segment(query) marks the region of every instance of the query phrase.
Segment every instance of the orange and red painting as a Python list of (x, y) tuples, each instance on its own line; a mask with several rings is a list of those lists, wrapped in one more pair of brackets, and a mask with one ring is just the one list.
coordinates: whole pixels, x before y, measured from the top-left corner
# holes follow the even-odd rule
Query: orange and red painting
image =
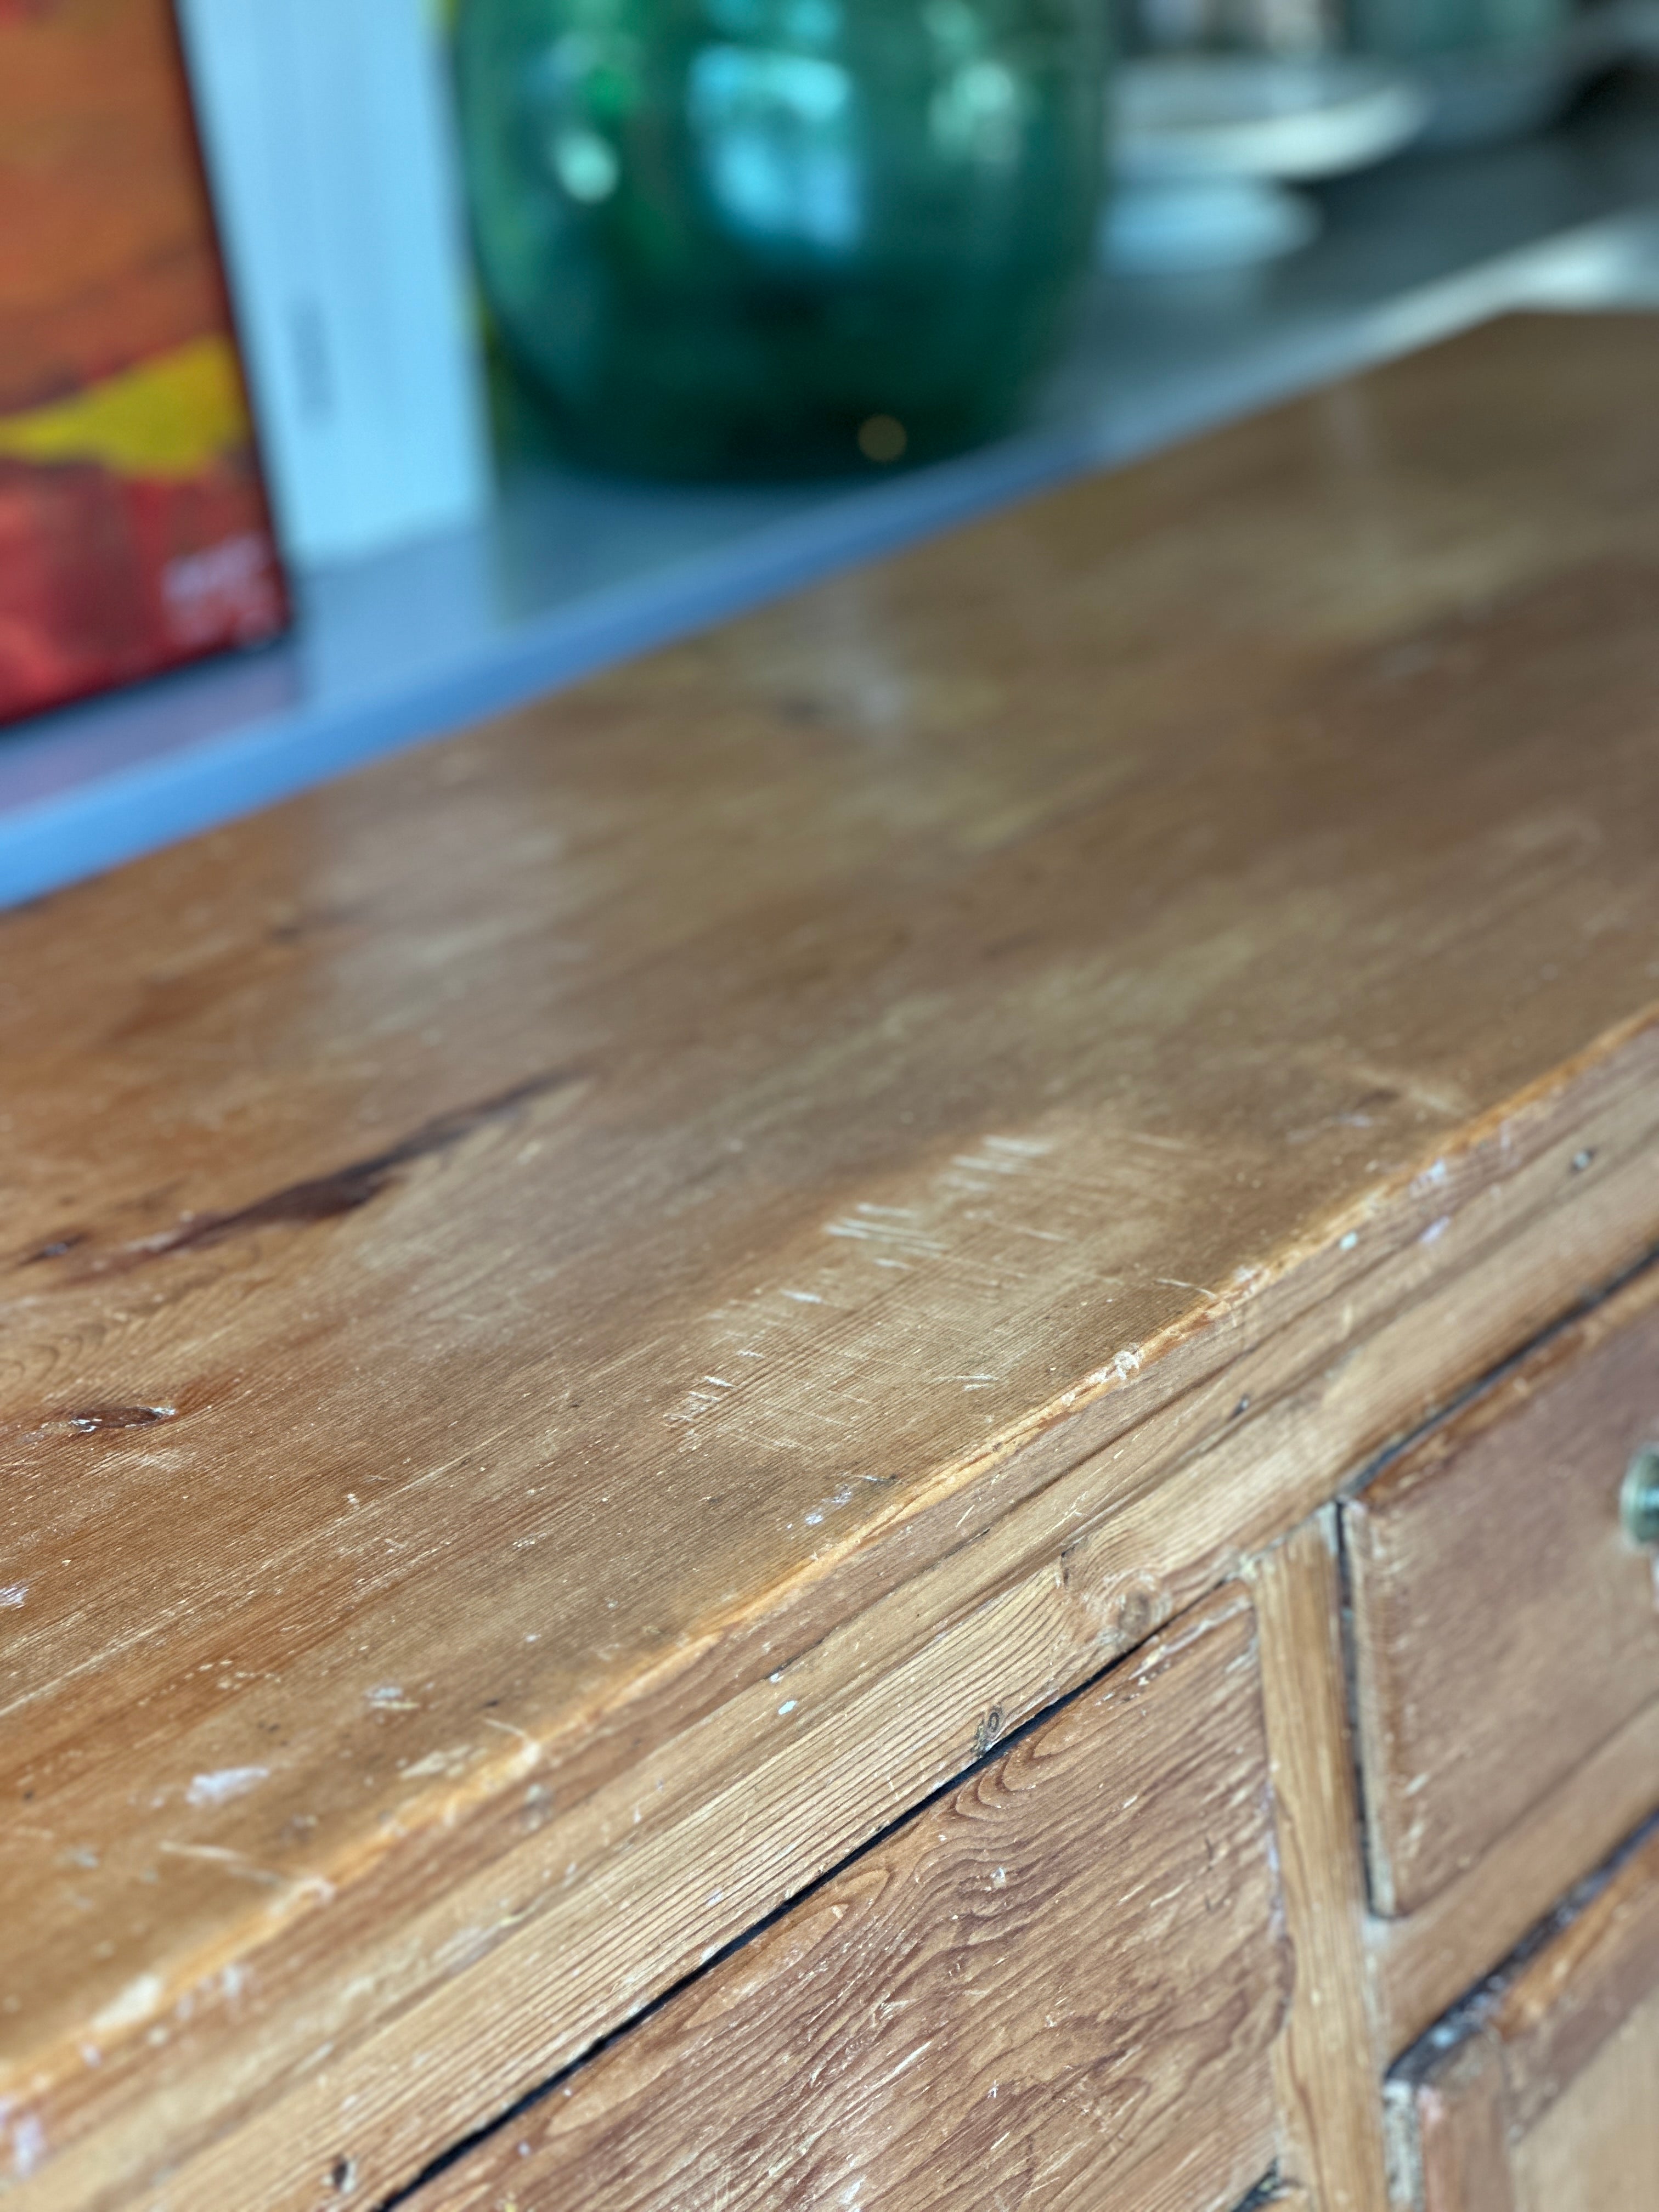
[(16, 717), (227, 647), (259, 641), (283, 626), (285, 603), (168, 0), (0, 0), (0, 720)]

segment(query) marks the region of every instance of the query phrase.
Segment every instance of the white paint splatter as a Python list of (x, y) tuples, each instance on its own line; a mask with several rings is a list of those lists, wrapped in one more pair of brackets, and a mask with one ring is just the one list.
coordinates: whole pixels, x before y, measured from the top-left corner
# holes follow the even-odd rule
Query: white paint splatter
[(188, 1805), (198, 1808), (221, 1806), (249, 1793), (269, 1776), (269, 1770), (257, 1765), (227, 1769), (195, 1776), (185, 1794)]
[(114, 1999), (94, 2015), (90, 2024), (95, 2034), (103, 2036), (132, 2027), (149, 2018), (160, 2008), (165, 1993), (161, 1976), (153, 1972), (141, 1975), (125, 1986)]
[(38, 2116), (31, 2114), (23, 2116), (10, 2124), (13, 2169), (18, 2179), (26, 2179), (33, 2172), (45, 2156), (46, 2143), (44, 2128)]
[(1348, 1231), (1340, 1240), (1340, 1249), (1345, 1252), (1351, 1251), (1357, 1248), (1359, 1240), (1358, 1231)]
[(440, 1776), (452, 1778), (465, 1773), (475, 1756), (472, 1746), (463, 1745), (434, 1751), (417, 1762), (402, 1770), (403, 1779), (409, 1780)]
[(778, 1709), (778, 1717), (786, 1717), (796, 1711), (799, 1701), (793, 1699), (785, 1701)]
[[(298, 1877), (276, 1898), (271, 1900), (269, 1910), (275, 1916), (283, 1916), (309, 1900), (325, 1905), (332, 1901), (336, 1894), (333, 1885), (320, 1875), (312, 1874)], [(325, 2045), (313, 2056), (313, 2063), (319, 2063), (332, 2046)]]
[(416, 1702), (405, 1698), (403, 1687), (391, 1684), (381, 1684), (366, 1692), (366, 1700), (374, 1709), (386, 1711), (418, 1711)]
[(27, 1585), (20, 1583), (0, 1586), (0, 1608), (12, 1608), (20, 1607), (25, 1603), (27, 1594)]
[(1423, 1232), (1418, 1242), (1423, 1245), (1430, 1245), (1438, 1241), (1452, 1225), (1450, 1217), (1441, 1217), (1429, 1225)]

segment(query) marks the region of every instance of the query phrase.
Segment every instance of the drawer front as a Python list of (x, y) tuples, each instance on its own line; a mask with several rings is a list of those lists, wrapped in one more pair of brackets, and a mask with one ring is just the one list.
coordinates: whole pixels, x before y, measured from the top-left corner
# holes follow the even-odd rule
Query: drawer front
[(1633, 1455), (1659, 1437), (1659, 1271), (1653, 1271), (1548, 1342), (1391, 1464), (1345, 1510), (1359, 1735), (1374, 1903), (1382, 1914), (1407, 1915), (1426, 1905), (1659, 1694), (1659, 1620), (1653, 1555), (1631, 1539), (1621, 1516), (1621, 1492)]
[(1388, 2094), (1400, 2172), (1415, 2179), (1414, 2199), (1429, 2212), (1650, 2212), (1659, 2201), (1659, 1838), (1649, 1832), (1557, 1916), (1536, 1945), (1470, 1998), (1395, 2070)]
[(416, 2212), (776, 2212), (780, 2206), (950, 2212), (1039, 2203), (1048, 2212), (1121, 2205), (1138, 2212), (1227, 2212), (1274, 2162), (1271, 2051), (1288, 1997), (1291, 1968), (1280, 1914), (1253, 1615), (1241, 1595), (1188, 1618), (898, 1828), (416, 2195)]

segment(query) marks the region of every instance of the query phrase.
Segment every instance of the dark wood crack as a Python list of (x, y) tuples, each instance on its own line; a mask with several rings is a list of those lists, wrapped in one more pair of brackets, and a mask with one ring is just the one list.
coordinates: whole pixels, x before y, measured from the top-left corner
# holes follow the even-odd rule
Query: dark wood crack
[[(59, 1278), (67, 1283), (130, 1269), (175, 1254), (205, 1249), (270, 1227), (313, 1225), (348, 1214), (373, 1201), (413, 1163), (449, 1152), (481, 1129), (510, 1117), (526, 1105), (578, 1083), (582, 1078), (575, 1072), (557, 1071), (528, 1079), (500, 1094), (428, 1121), (386, 1150), (319, 1176), (296, 1182), (238, 1209), (188, 1215), (171, 1230), (86, 1257)], [(88, 1241), (87, 1232), (76, 1231), (33, 1249), (17, 1263), (20, 1267), (71, 1257)]]

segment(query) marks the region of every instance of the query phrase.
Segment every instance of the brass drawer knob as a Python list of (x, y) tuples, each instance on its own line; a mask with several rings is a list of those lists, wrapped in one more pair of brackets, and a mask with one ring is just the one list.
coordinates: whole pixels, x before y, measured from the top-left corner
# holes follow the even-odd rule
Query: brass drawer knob
[(1640, 1447), (1632, 1460), (1624, 1481), (1621, 1496), (1621, 1515), (1626, 1533), (1633, 1544), (1644, 1547), (1659, 1547), (1659, 1445), (1650, 1444)]

